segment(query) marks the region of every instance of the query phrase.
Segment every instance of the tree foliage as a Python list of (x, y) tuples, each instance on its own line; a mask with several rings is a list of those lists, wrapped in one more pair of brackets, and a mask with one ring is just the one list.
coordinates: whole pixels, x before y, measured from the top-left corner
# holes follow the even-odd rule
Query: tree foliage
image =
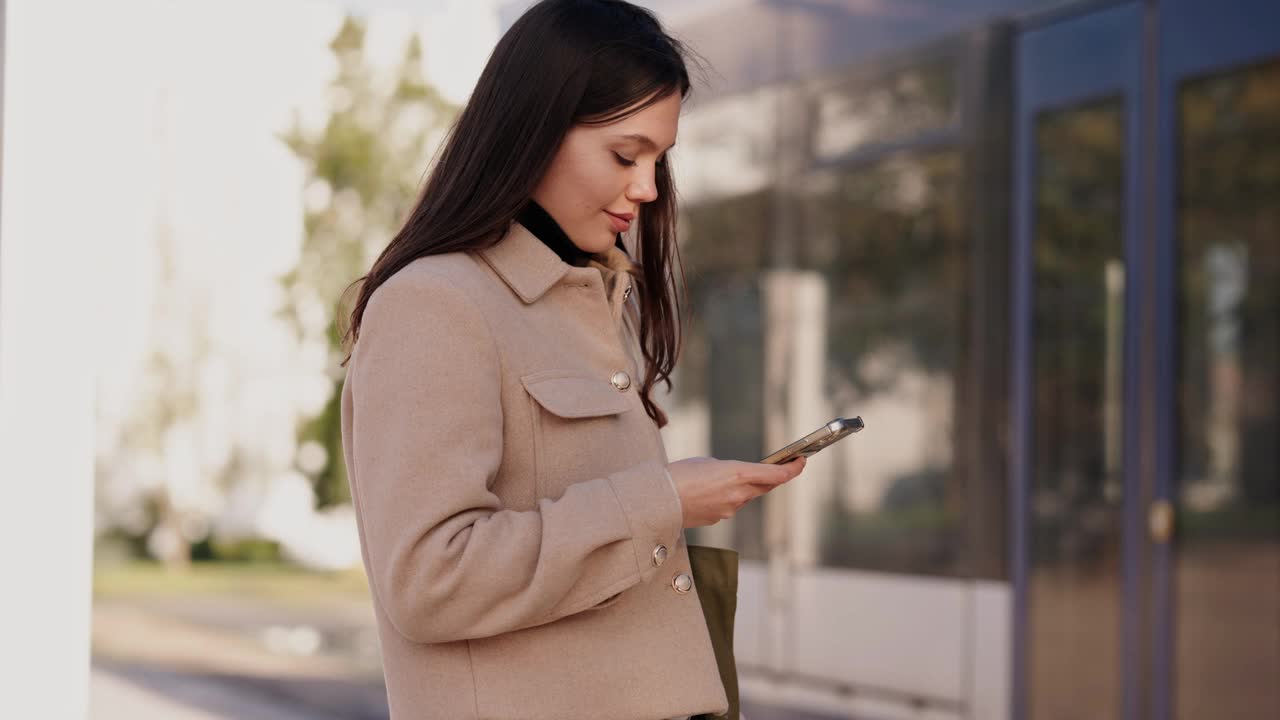
[(335, 321), (345, 309), (338, 304), (345, 289), (365, 271), (396, 230), (415, 202), (431, 149), (439, 143), (458, 109), (426, 81), (422, 68), (423, 48), (416, 34), (409, 39), (398, 67), (389, 76), (370, 65), (366, 52), (366, 27), (357, 19), (348, 17), (329, 45), (338, 69), (329, 89), (329, 116), (322, 129), (306, 129), (299, 118), (282, 139), (307, 168), (305, 235), (297, 268), (280, 279), (286, 296), (281, 311), (305, 342), (323, 343), (328, 353), (332, 391), (320, 414), (305, 420), (298, 431), (300, 444), (318, 443), (325, 451), (322, 466), (300, 468), (313, 480), (320, 507), (350, 500), (341, 451), (340, 422), (340, 391), (342, 379), (340, 336)]

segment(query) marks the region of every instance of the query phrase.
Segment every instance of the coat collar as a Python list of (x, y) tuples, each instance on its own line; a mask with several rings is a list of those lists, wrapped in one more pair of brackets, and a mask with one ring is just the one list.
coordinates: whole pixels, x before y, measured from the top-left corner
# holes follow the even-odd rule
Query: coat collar
[[(513, 222), (505, 234), (493, 245), (479, 251), (480, 255), (525, 303), (533, 303), (571, 272), (580, 272), (584, 269), (567, 264), (549, 247), (519, 222)], [(587, 264), (587, 268), (596, 268), (604, 278), (606, 289), (612, 289), (618, 274), (634, 271), (637, 267), (624, 250), (612, 245), (604, 252), (591, 255)]]

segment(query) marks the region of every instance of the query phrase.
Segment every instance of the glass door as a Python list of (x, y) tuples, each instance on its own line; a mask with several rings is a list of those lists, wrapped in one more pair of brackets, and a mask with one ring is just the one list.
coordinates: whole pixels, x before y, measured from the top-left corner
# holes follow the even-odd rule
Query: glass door
[(1272, 0), (1241, 0), (1213, 3), (1171, 0), (1160, 7), (1159, 165), (1156, 180), (1162, 342), (1168, 362), (1158, 369), (1168, 391), (1160, 395), (1158, 443), (1157, 502), (1168, 508), (1167, 543), (1159, 547), (1154, 592), (1155, 717), (1188, 720), (1227, 718), (1267, 720), (1280, 717), (1280, 460), (1280, 7)]
[(1125, 365), (1132, 356), (1132, 294), (1134, 245), (1139, 236), (1140, 139), (1143, 13), (1138, 3), (1127, 3), (1023, 31), (1017, 45), (1015, 179), (1015, 394), (1013, 431), (1015, 584), (1014, 717), (1036, 720), (1132, 718), (1135, 579), (1133, 571), (1135, 475), (1127, 465), (1133, 391)]
[(1280, 718), (1280, 443), (1280, 31), (1280, 5), (1269, 0), (1123, 2), (1023, 30), (1017, 52), (1013, 470), (1015, 618), (1015, 718)]

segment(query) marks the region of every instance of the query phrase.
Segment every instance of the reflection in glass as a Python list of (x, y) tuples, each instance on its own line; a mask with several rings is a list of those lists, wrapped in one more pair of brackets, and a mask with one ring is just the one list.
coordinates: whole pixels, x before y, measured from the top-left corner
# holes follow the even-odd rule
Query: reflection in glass
[(962, 575), (960, 551), (964, 492), (953, 479), (953, 439), (954, 391), (963, 341), (966, 251), (961, 224), (959, 152), (949, 150), (927, 153), (903, 153), (871, 165), (842, 169), (826, 177), (807, 200), (806, 266), (824, 277), (828, 287), (826, 385), (830, 417), (861, 415), (875, 432), (824, 449), (831, 477), (817, 541), (820, 564), (920, 574)]
[[(673, 382), (673, 396), (669, 414), (671, 422), (662, 432), (671, 460), (698, 455), (753, 461), (763, 457), (763, 325), (759, 275), (763, 265), (767, 233), (772, 224), (767, 190), (699, 205), (683, 210), (682, 254), (687, 273), (688, 294), (684, 299), (690, 310), (690, 323), (685, 329), (683, 350)], [(764, 503), (754, 502), (743, 507), (733, 519), (688, 532), (690, 542), (734, 548), (744, 560), (765, 560)]]
[(1043, 114), (1035, 124), (1032, 343), (1032, 474), (1030, 491), (1029, 696), (1032, 718), (1116, 718), (1120, 709), (1120, 611), (1121, 457), (1124, 155), (1122, 103), (1117, 99)]
[(817, 115), (813, 151), (817, 158), (828, 159), (849, 153), (867, 145), (901, 140), (945, 127), (954, 120), (957, 101), (954, 65), (951, 61), (939, 61), (907, 68), (878, 79), (874, 84), (845, 80), (817, 92)]
[(699, 204), (726, 197), (742, 196), (761, 191), (770, 184), (774, 149), (776, 144), (777, 88), (762, 88), (749, 92), (703, 103), (695, 92), (690, 113), (681, 121), (679, 146), (673, 151), (677, 185), (683, 202)]
[(1280, 60), (1187, 83), (1179, 96), (1180, 152), (1178, 236), (1180, 260), (1179, 495), (1175, 587), (1175, 714), (1182, 720), (1221, 718), (1280, 718), (1280, 510), (1280, 254)]

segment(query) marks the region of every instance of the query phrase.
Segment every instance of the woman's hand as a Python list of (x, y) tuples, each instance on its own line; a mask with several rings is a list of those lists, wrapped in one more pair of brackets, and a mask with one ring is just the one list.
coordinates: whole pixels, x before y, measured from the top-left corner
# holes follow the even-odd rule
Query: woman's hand
[(751, 500), (798, 476), (805, 467), (806, 458), (802, 457), (781, 465), (726, 460), (704, 457), (694, 457), (670, 463), (667, 467), (683, 506), (684, 528), (712, 525), (722, 520), (733, 517), (740, 508)]

